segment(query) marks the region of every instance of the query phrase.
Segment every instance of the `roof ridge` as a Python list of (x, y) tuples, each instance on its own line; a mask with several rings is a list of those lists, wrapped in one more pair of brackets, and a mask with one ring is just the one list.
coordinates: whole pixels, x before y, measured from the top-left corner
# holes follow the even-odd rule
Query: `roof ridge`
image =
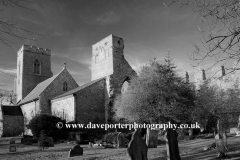
[[(56, 78), (57, 77), (65, 70), (67, 69), (64, 69), (62, 70), (57, 74), (41, 82), (34, 87), (28, 94), (24, 99), (17, 103), (18, 105), (23, 104), (24, 104), (38, 98), (39, 95), (53, 82)], [(38, 94), (37, 92), (35, 96), (34, 93), (37, 91), (39, 91), (37, 89), (41, 87), (42, 86), (44, 87), (41, 88), (40, 91)], [(45, 83), (46, 85), (47, 86), (43, 86)]]
[(106, 79), (106, 77), (102, 77), (102, 78), (97, 79), (84, 84), (76, 88), (66, 92), (53, 98), (52, 100), (64, 97), (75, 93), (81, 90), (82, 89), (83, 89), (90, 86), (103, 79)]

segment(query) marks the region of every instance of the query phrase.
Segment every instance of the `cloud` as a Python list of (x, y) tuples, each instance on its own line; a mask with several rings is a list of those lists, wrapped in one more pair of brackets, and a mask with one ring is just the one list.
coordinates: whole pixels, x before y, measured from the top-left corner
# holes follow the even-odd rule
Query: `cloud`
[(89, 67), (91, 64), (91, 49), (87, 47), (71, 47), (69, 48), (68, 48), (64, 50), (62, 51), (64, 52), (52, 52), (52, 56), (53, 58), (57, 57), (55, 58), (61, 58), (64, 62), (64, 58), (66, 60), (70, 60), (78, 63), (85, 66)]
[(88, 24), (92, 24), (97, 25), (104, 26), (118, 23), (118, 21), (119, 23), (121, 19), (120, 15), (119, 15), (112, 11), (108, 11), (110, 12), (107, 12), (103, 14), (102, 14), (93, 20), (87, 22)]
[(140, 69), (140, 67), (148, 63), (151, 58), (152, 60), (155, 56), (158, 59), (163, 59), (163, 57), (167, 54), (155, 49), (154, 48), (143, 44), (130, 42), (125, 45), (128, 46), (124, 52), (124, 55), (126, 59), (132, 67), (132, 68), (136, 70), (136, 71)]
[(14, 75), (12, 76), (16, 75), (17, 71), (17, 69), (16, 68), (10, 69), (4, 69), (0, 68), (0, 71), (6, 73), (7, 74)]

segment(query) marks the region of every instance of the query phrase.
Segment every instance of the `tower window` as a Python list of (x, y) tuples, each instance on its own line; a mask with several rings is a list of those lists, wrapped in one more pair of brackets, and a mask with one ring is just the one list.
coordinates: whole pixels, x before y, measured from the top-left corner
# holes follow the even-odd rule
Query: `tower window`
[(40, 72), (41, 66), (39, 61), (37, 60), (35, 60), (34, 63), (34, 74), (40, 74)]
[(68, 87), (67, 82), (64, 82), (63, 85), (63, 91), (67, 91), (68, 89)]

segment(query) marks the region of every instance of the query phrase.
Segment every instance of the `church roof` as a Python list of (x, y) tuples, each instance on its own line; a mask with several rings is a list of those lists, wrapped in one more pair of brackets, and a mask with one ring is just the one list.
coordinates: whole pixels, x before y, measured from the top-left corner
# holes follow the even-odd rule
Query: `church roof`
[(1, 107), (3, 115), (16, 116), (23, 116), (23, 114), (21, 108), (18, 106), (12, 106), (2, 105)]
[(85, 84), (74, 89), (64, 93), (52, 99), (56, 99), (60, 98), (73, 94), (89, 86), (90, 86), (95, 83), (103, 79), (105, 79), (105, 77), (95, 80), (89, 82)]
[(48, 87), (51, 83), (61, 72), (55, 75), (50, 78), (49, 78), (42, 82), (37, 85), (23, 100), (18, 103), (18, 105), (24, 104), (32, 101), (35, 100), (39, 99), (40, 94)]

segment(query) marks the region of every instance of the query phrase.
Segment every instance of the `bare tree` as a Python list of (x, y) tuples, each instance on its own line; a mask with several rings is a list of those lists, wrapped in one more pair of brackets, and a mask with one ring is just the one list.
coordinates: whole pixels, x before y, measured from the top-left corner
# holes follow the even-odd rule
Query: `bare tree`
[[(17, 22), (14, 22), (13, 20), (5, 18), (0, 16), (0, 42), (4, 44), (9, 46), (11, 42), (10, 39), (11, 38), (23, 39), (27, 39), (26, 37), (21, 35), (21, 31), (22, 32), (29, 34), (37, 34), (26, 29), (19, 27), (18, 28)], [(33, 10), (30, 8), (26, 7), (26, 4), (31, 3), (30, 1), (26, 0), (0, 0), (0, 12), (4, 12), (8, 7), (19, 7), (24, 9)]]
[(240, 69), (237, 67), (240, 61), (240, 43), (239, 45), (240, 37), (240, 4), (239, 0), (172, 0), (166, 4), (163, 5), (170, 6), (177, 3), (182, 7), (187, 6), (192, 6), (194, 11), (199, 13), (200, 16), (205, 27), (199, 29), (204, 38), (203, 46), (202, 48), (198, 45), (194, 44), (195, 50), (191, 56), (191, 58), (193, 61), (193, 66), (195, 67), (197, 66), (207, 59), (211, 59), (215, 62), (208, 68), (211, 68), (217, 64), (221, 63), (222, 64), (231, 62), (232, 63), (234, 62), (235, 67), (230, 67), (226, 68), (228, 72), (232, 72)]
[(0, 105), (4, 103), (4, 102), (9, 104), (12, 105), (16, 103), (16, 95), (13, 91), (2, 89), (0, 89)]

